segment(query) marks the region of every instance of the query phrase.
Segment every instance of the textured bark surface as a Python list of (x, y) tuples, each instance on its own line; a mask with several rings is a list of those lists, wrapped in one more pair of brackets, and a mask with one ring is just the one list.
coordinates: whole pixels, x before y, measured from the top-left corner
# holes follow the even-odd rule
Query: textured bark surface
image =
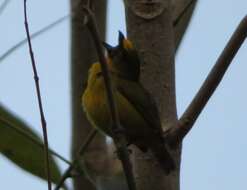
[[(141, 75), (142, 81), (144, 85), (155, 98), (160, 111), (160, 114), (164, 130), (166, 130), (169, 125), (177, 120), (175, 93), (175, 82), (174, 59), (175, 41), (174, 43), (173, 16), (171, 10), (171, 4), (170, 0), (156, 1), (159, 3), (163, 3), (163, 8), (161, 14), (159, 8), (157, 8), (157, 13), (153, 13), (154, 17), (150, 18), (144, 17), (139, 12), (144, 10), (144, 15), (150, 15), (149, 11), (155, 12), (156, 9), (154, 1), (140, 0), (129, 0), (125, 2), (128, 37), (132, 40), (139, 51), (144, 63)], [(137, 186), (138, 190), (148, 190), (152, 189), (157, 190), (178, 190), (179, 188), (180, 149), (172, 153), (177, 165), (177, 170), (173, 172), (168, 176), (166, 176), (150, 153), (144, 154), (136, 149), (134, 147), (134, 156), (135, 161), (134, 166), (136, 177)], [(138, 6), (134, 6), (136, 2)], [(151, 6), (148, 8), (144, 7)]]
[[(71, 59), (72, 99), (72, 157), (74, 157), (83, 141), (84, 141), (88, 133), (91, 128), (82, 109), (81, 102), (81, 96), (83, 91), (84, 91), (87, 78), (88, 69), (91, 64), (97, 60), (97, 54), (96, 54), (92, 39), (87, 27), (82, 25), (82, 10), (78, 8), (78, 4), (79, 4), (81, 0), (71, 0), (71, 11), (73, 12), (73, 16), (71, 22)], [(100, 174), (105, 171), (107, 166), (105, 163), (107, 159), (106, 154), (107, 149), (106, 144), (105, 137), (97, 135), (90, 146), (87, 150), (84, 160), (84, 164), (89, 168), (90, 173)], [(96, 15), (97, 20), (100, 31), (101, 37), (103, 40), (105, 37), (106, 9), (106, 0), (100, 0), (96, 1), (93, 1), (94, 7), (94, 11)], [(85, 189), (87, 190), (96, 189), (85, 177), (76, 177), (74, 181), (74, 190)], [(82, 2), (87, 2), (86, 0), (82, 0)]]

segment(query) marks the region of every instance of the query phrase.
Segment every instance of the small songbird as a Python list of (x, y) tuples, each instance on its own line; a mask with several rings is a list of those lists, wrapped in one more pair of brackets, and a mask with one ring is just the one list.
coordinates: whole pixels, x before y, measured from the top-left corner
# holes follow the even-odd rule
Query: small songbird
[[(156, 158), (162, 168), (167, 174), (175, 169), (175, 163), (165, 146), (165, 143), (162, 134), (161, 122), (159, 116), (158, 110), (153, 98), (143, 87), (139, 82), (139, 74), (140, 68), (133, 66), (137, 69), (134, 72), (128, 71), (128, 66), (124, 65), (127, 60), (133, 60), (138, 58), (131, 59), (125, 57), (121, 59), (122, 64), (115, 62), (120, 59), (115, 57), (116, 56), (123, 55), (128, 57), (128, 48), (133, 48), (132, 43), (128, 40), (128, 45), (128, 46), (120, 44), (124, 44), (123, 40), (127, 40), (127, 39), (121, 37), (121, 41), (118, 47), (118, 51), (127, 51), (111, 55), (108, 56), (107, 61), (108, 68), (110, 72), (113, 85), (113, 94), (116, 102), (116, 106), (118, 111), (120, 123), (124, 130), (128, 143), (136, 145), (141, 150), (145, 152), (150, 149)], [(95, 63), (90, 67), (87, 87), (82, 97), (82, 101), (83, 107), (92, 126), (97, 128), (101, 131), (110, 136), (113, 136), (111, 129), (111, 119), (105, 86), (100, 64), (99, 63)], [(134, 65), (130, 65), (130, 68)]]

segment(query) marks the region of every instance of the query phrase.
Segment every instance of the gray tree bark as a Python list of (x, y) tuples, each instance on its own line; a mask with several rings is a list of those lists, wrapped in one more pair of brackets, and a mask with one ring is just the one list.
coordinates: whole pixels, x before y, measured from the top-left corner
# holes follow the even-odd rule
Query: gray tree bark
[[(78, 7), (81, 0), (71, 0), (71, 10), (73, 14), (71, 21), (71, 72), (72, 100), (71, 98), (72, 106), (72, 157), (74, 157), (78, 151), (78, 149), (88, 134), (91, 128), (82, 109), (81, 102), (81, 96), (85, 88), (87, 77), (88, 68), (91, 64), (97, 60), (97, 56), (93, 42), (89, 31), (86, 26), (83, 26), (82, 9)], [(107, 166), (105, 163), (107, 159), (105, 152), (107, 151), (106, 141), (104, 136), (97, 135), (88, 149), (85, 155), (83, 160), (83, 164), (88, 168), (91, 174), (94, 173), (96, 175), (105, 171)], [(92, 2), (93, 4), (101, 36), (101, 39), (105, 39), (106, 13), (106, 0), (98, 0)], [(82, 176), (74, 178), (74, 189), (77, 190), (81, 189), (92, 190), (96, 189), (86, 177)], [(86, 0), (82, 0), (83, 4), (88, 2)]]
[[(144, 63), (141, 74), (142, 83), (149, 91), (155, 99), (160, 111), (160, 115), (162, 119), (162, 123), (164, 130), (173, 123), (177, 121), (176, 101), (175, 90), (175, 71), (174, 64), (175, 46), (173, 24), (173, 17), (171, 4), (171, 0), (159, 0), (154, 2), (147, 0), (125, 0), (125, 6), (128, 37), (131, 39), (138, 50)], [(145, 154), (134, 148), (134, 168), (136, 177), (137, 187), (138, 190), (148, 190), (152, 189), (157, 190), (179, 190), (179, 180), (180, 164), (181, 146), (177, 150), (172, 152), (173, 157), (176, 162), (176, 171), (172, 172), (170, 175), (166, 176), (153, 157), (150, 153)]]

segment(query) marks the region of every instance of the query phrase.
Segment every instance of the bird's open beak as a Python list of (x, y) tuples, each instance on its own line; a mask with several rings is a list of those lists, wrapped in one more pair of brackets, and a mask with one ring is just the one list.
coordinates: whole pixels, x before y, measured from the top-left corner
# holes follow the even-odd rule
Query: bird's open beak
[(118, 42), (121, 47), (122, 47), (123, 42), (125, 39), (125, 38), (124, 34), (120, 31), (119, 30)]

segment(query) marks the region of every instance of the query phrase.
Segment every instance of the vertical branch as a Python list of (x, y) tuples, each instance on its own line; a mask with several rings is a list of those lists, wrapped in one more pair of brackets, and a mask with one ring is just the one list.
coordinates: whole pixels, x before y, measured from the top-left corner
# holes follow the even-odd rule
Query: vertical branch
[(118, 152), (118, 156), (122, 163), (122, 164), (125, 174), (127, 181), (128, 186), (130, 190), (135, 190), (136, 188), (131, 162), (130, 163), (127, 147), (127, 142), (122, 126), (120, 125), (119, 118), (116, 106), (114, 99), (111, 80), (103, 50), (101, 45), (101, 41), (99, 36), (99, 32), (96, 23), (94, 16), (92, 11), (86, 7), (84, 7), (84, 9), (88, 16), (88, 26), (93, 38), (98, 55), (101, 66), (102, 71), (106, 88), (107, 94), (108, 103), (110, 108), (112, 123), (111, 129), (113, 133), (113, 139), (116, 146)]
[(38, 100), (39, 110), (40, 111), (41, 123), (43, 132), (44, 146), (45, 158), (45, 162), (47, 177), (48, 186), (48, 190), (51, 190), (51, 179), (50, 168), (48, 150), (48, 142), (47, 131), (46, 122), (43, 109), (41, 95), (39, 84), (39, 79), (37, 71), (36, 66), (35, 60), (33, 52), (32, 47), (30, 36), (28, 24), (26, 6), (26, 1), (28, 0), (24, 0), (24, 17), (25, 21), (24, 21), (26, 33), (28, 41), (29, 52), (30, 54), (32, 67), (34, 75), (34, 79), (35, 83), (37, 96)]
[[(71, 95), (72, 127), (71, 150), (72, 158), (75, 159), (79, 149), (92, 128), (87, 119), (85, 112), (83, 112), (81, 97), (85, 89), (88, 74), (88, 70), (91, 64), (97, 61), (97, 54), (95, 50), (93, 42), (90, 36), (90, 32), (87, 27), (83, 26), (81, 21), (83, 17), (80, 4), (84, 5), (88, 3), (88, 0), (70, 0), (71, 8), (71, 71)], [(99, 176), (104, 176), (110, 169), (108, 160), (107, 150), (107, 145), (105, 136), (101, 135), (97, 135), (94, 140), (87, 149), (86, 154), (79, 160), (91, 171), (96, 171), (91, 177), (96, 177), (97, 181)], [(101, 39), (105, 39), (106, 16), (107, 0), (98, 0), (96, 1), (90, 1), (93, 5), (97, 21), (100, 31)], [(95, 186), (84, 176), (79, 176), (73, 180), (74, 189), (79, 190), (83, 189), (90, 190), (96, 190)]]

